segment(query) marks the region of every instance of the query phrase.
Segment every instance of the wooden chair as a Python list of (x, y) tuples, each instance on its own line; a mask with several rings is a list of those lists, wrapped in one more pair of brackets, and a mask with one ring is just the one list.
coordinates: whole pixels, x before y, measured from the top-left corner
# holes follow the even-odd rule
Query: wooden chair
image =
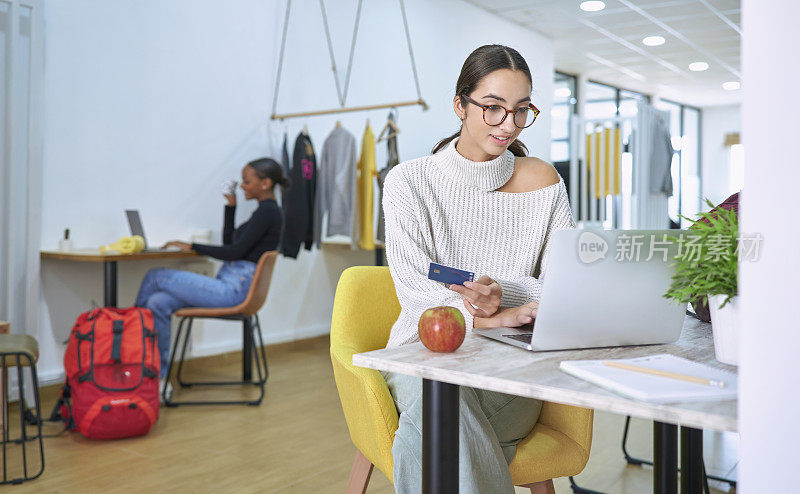
[[(260, 388), (259, 397), (255, 400), (173, 401), (171, 396), (167, 396), (166, 382), (162, 394), (163, 401), (166, 406), (243, 404), (255, 406), (260, 405), (264, 396), (268, 370), (266, 357), (260, 323), (257, 313), (262, 307), (267, 297), (278, 252), (270, 251), (264, 253), (259, 260), (247, 295), (243, 302), (233, 307), (214, 308), (192, 307), (180, 309), (173, 314), (181, 318), (169, 363), (166, 381), (170, 379), (181, 338), (183, 338), (177, 372), (178, 383), (181, 387), (202, 386), (223, 386), (252, 384)], [(243, 379), (239, 381), (188, 382), (183, 380), (182, 371), (194, 318), (206, 318), (243, 321)], [(252, 364), (255, 360), (258, 380), (252, 381)]]
[[(335, 380), (352, 441), (358, 450), (351, 472), (346, 493), (365, 493), (372, 470), (375, 465), (391, 480), (393, 465), (391, 450), (399, 417), (386, 382), (378, 371), (354, 366), (351, 359), (354, 354), (385, 348), (390, 331), (401, 310), (388, 268), (363, 266), (346, 269), (339, 280), (334, 302), (331, 332), (331, 356)], [(515, 456), (509, 467), (515, 485), (530, 488), (534, 494), (554, 493), (553, 478), (577, 475), (582, 471), (588, 460), (592, 437), (593, 411), (583, 408), (544, 402), (539, 419), (529, 436), (519, 443)]]

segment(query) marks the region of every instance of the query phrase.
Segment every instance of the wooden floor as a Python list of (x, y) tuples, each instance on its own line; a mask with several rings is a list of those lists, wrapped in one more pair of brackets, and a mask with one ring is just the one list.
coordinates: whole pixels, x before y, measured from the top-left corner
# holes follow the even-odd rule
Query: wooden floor
[[(138, 438), (104, 442), (87, 440), (75, 432), (45, 439), (46, 469), (40, 478), (8, 490), (17, 493), (89, 493), (188, 492), (193, 494), (218, 492), (301, 493), (343, 493), (355, 451), (351, 443), (336, 391), (329, 358), (327, 336), (267, 348), (270, 371), (266, 397), (260, 407), (239, 406), (162, 408), (158, 423), (148, 435)], [(648, 467), (626, 466), (620, 447), (624, 417), (598, 412), (595, 417), (594, 443), (588, 467), (576, 479), (581, 486), (609, 493), (636, 494), (652, 492), (652, 470)], [(706, 465), (711, 473), (734, 476), (738, 441), (734, 434), (705, 433)], [(238, 354), (191, 361), (186, 375), (235, 376), (241, 365)], [(629, 453), (651, 458), (652, 428), (648, 421), (634, 420), (629, 441)], [(383, 474), (375, 470), (368, 490), (370, 494), (393, 493), (392, 485)], [(47, 415), (55, 400), (56, 387), (42, 389), (43, 407)], [(556, 479), (556, 492), (572, 493), (567, 479)], [(723, 484), (712, 483), (712, 492), (727, 492)], [(58, 432), (58, 425), (46, 424), (46, 433)], [(8, 453), (8, 461), (15, 460), (16, 450)], [(37, 450), (29, 446), (28, 454)]]

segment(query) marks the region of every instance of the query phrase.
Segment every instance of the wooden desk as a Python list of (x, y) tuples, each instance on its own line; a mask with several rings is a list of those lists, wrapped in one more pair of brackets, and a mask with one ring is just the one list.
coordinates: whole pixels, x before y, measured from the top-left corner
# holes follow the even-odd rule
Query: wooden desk
[(118, 284), (117, 263), (121, 261), (129, 261), (171, 259), (196, 257), (200, 255), (194, 252), (172, 251), (144, 252), (133, 254), (101, 253), (99, 249), (80, 249), (68, 251), (41, 251), (41, 259), (84, 262), (102, 262), (104, 266), (104, 306), (117, 306), (117, 290)]
[[(663, 353), (668, 353), (735, 373), (736, 368), (715, 361), (710, 325), (687, 315), (681, 338), (674, 344), (547, 352), (530, 352), (469, 333), (461, 347), (451, 355), (428, 351), (420, 343), (354, 355), (353, 362), (356, 366), (423, 377), (423, 408), (427, 409), (430, 402), (439, 402), (441, 413), (428, 416), (426, 411), (422, 422), (436, 430), (448, 430), (441, 425), (458, 421), (458, 386), (468, 386), (560, 403), (602, 410), (654, 420), (654, 493), (677, 493), (677, 425), (681, 425), (681, 491), (685, 493), (702, 493), (702, 428), (724, 431), (737, 431), (737, 400), (652, 404), (628, 399), (565, 373), (558, 368), (561, 360), (631, 358)], [(458, 448), (458, 436), (444, 438), (432, 448)], [(423, 458), (423, 468), (430, 472), (444, 471), (439, 465), (431, 465), (437, 458)], [(440, 479), (440, 485), (458, 486), (457, 478)]]

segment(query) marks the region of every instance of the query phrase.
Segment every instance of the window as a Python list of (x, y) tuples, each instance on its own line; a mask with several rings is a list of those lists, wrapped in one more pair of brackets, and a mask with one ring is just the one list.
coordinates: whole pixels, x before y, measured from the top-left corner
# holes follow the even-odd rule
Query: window
[(569, 141), (571, 133), (572, 117), (575, 111), (576, 98), (575, 94), (576, 90), (576, 77), (556, 72), (555, 79), (555, 86), (554, 103), (551, 112), (551, 160), (553, 163), (570, 161), (570, 150)]
[(700, 205), (700, 109), (665, 100), (660, 100), (655, 107), (661, 110), (667, 110), (670, 114), (670, 131), (672, 143), (675, 153), (672, 160), (671, 171), (673, 182), (673, 194), (668, 201), (668, 210), (670, 219), (682, 228), (686, 228), (692, 224), (678, 215), (693, 218), (697, 215)]

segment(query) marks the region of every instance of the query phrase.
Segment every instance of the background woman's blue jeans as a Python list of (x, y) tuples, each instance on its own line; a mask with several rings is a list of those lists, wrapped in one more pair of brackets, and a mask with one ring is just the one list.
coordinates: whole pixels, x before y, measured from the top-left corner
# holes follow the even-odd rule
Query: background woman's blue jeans
[(134, 306), (149, 308), (153, 312), (155, 329), (158, 333), (158, 345), (161, 358), (161, 374), (164, 378), (167, 372), (171, 332), (170, 317), (173, 312), (183, 307), (225, 307), (236, 306), (246, 298), (255, 270), (256, 264), (250, 261), (226, 261), (220, 269), (215, 278), (192, 272), (174, 269), (158, 268), (148, 271), (141, 285)]

